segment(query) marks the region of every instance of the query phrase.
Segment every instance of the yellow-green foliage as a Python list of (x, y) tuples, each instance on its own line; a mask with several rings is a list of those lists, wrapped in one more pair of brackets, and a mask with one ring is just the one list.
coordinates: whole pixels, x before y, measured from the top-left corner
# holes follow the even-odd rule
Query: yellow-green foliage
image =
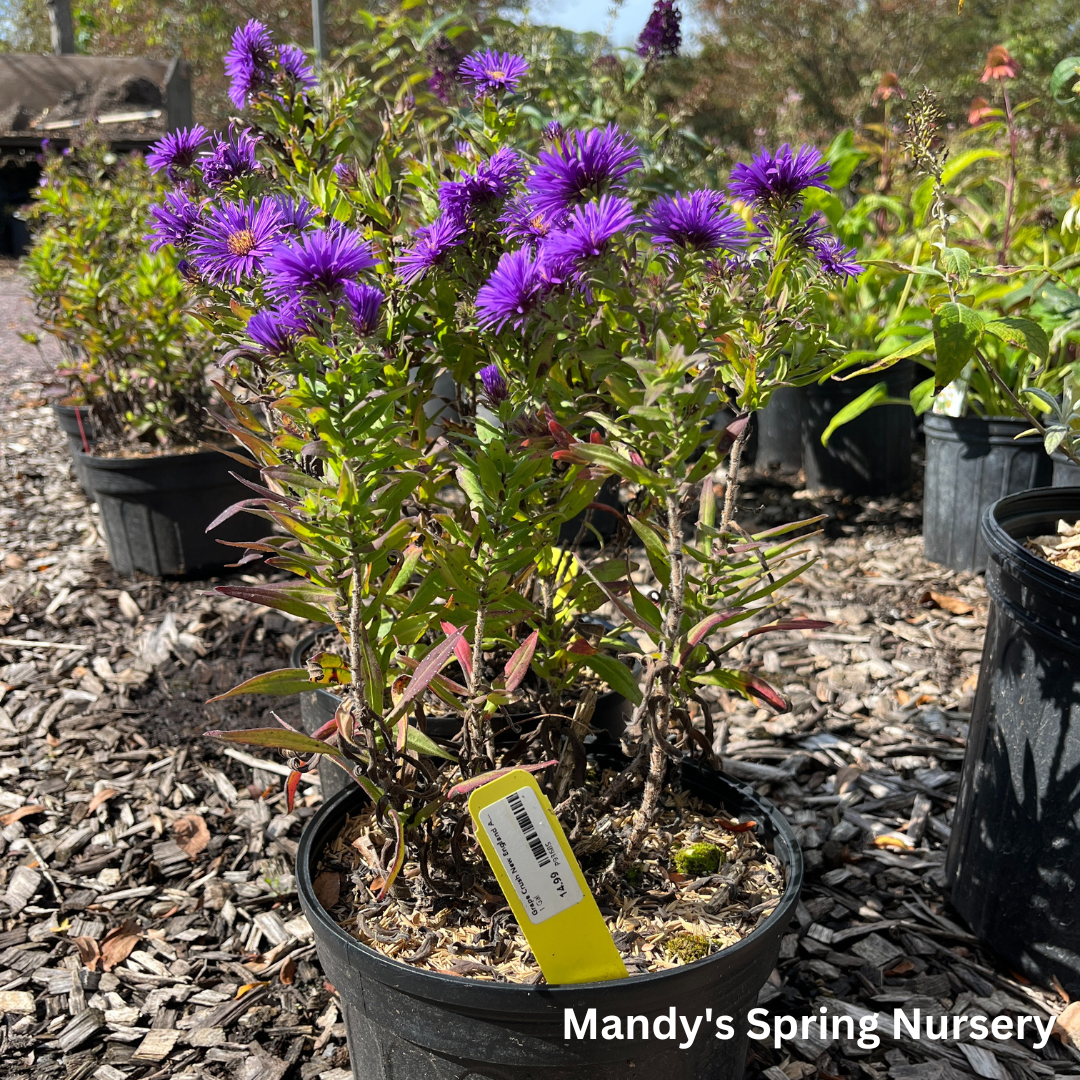
[(722, 848), (712, 843), (700, 842), (692, 844), (676, 853), (674, 863), (676, 871), (689, 877), (702, 877), (715, 874), (724, 860), (725, 854)]

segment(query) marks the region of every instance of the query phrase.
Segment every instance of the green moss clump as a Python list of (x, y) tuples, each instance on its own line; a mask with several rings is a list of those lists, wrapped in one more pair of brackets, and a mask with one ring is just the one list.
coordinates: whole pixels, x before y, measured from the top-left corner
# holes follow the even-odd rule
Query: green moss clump
[(697, 878), (715, 874), (725, 859), (724, 850), (715, 844), (701, 842), (692, 844), (676, 853), (674, 860), (675, 871), (692, 878)]
[(665, 952), (669, 959), (678, 960), (684, 963), (690, 963), (701, 959), (709, 955), (711, 951), (711, 942), (707, 937), (686, 933), (679, 933), (664, 944)]
[(635, 888), (641, 887), (644, 876), (644, 869), (640, 864), (636, 864), (629, 867), (626, 871), (624, 876), (628, 884)]

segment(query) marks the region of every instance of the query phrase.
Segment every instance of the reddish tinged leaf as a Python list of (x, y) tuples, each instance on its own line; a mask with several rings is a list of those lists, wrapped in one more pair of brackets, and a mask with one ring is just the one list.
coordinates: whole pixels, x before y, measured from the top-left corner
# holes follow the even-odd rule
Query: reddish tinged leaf
[(687, 635), (687, 645), (680, 656), (677, 666), (681, 667), (685, 664), (690, 654), (709, 634), (714, 629), (745, 611), (745, 607), (737, 607), (711, 614), (690, 629)]
[(533, 773), (558, 764), (557, 758), (537, 764), (523, 765), (494, 770), (471, 778), (456, 785), (447, 793), (447, 797), (451, 798), (468, 793), (517, 769), (527, 772)]
[(549, 416), (548, 423), (548, 428), (553, 438), (558, 445), (564, 449), (572, 446), (578, 441), (563, 427), (552, 417)]
[(296, 794), (303, 774), (297, 770), (292, 770), (287, 779), (285, 790), (287, 798), (287, 812), (292, 813), (294, 806)]
[(747, 671), (738, 672), (739, 681), (748, 695), (761, 701), (766, 705), (782, 713), (790, 711), (791, 706), (788, 700), (768, 683)]
[(643, 467), (645, 466), (645, 462), (642, 456), (635, 450), (631, 449), (628, 455), (629, 459), (632, 463)]
[(538, 631), (534, 631), (514, 653), (504, 667), (505, 689), (512, 692), (518, 687), (526, 675), (538, 642)]
[[(472, 680), (472, 655), (468, 644), (463, 635), (454, 647), (454, 653), (467, 679)], [(442, 630), (448, 637), (462, 632), (450, 622), (444, 620), (440, 622)]]
[(553, 460), (567, 461), (575, 464), (582, 465), (586, 464), (585, 459), (571, 449), (559, 449), (552, 453)]
[(328, 739), (332, 735), (338, 733), (338, 722), (336, 713), (334, 717), (312, 734), (312, 738), (318, 740)]
[(609, 513), (626, 523), (628, 519), (618, 509), (605, 503), (596, 502), (592, 502), (586, 505), (586, 510), (601, 511)]
[(272, 501), (279, 502), (286, 506), (295, 507), (301, 505), (301, 500), (276, 492), (265, 486), (244, 478), (231, 470), (229, 474), (245, 486)]
[(232, 504), (223, 511), (206, 527), (205, 532), (209, 533), (222, 523), (236, 514), (252, 508), (265, 507), (271, 502), (264, 498), (247, 498)]
[(808, 630), (823, 629), (835, 625), (831, 622), (825, 620), (803, 619), (781, 621), (752, 629), (745, 634), (746, 638), (769, 632), (785, 630)]
[(603, 437), (599, 431), (594, 430), (591, 434), (589, 439), (590, 443), (595, 444), (603, 444)]
[(257, 675), (233, 688), (208, 700), (209, 703), (245, 694), (257, 694), (273, 696), (285, 696), (314, 689), (319, 686), (329, 685), (330, 680), (320, 682), (312, 680), (306, 668), (288, 668), (267, 672)]
[(408, 705), (426, 689), (455, 651), (459, 642), (464, 640), (460, 630), (433, 647), (419, 663), (405, 691), (388, 720), (392, 719), (404, 712)]
[(757, 822), (753, 820), (745, 822), (732, 821), (722, 818), (715, 818), (714, 821), (722, 828), (730, 832), (737, 833), (747, 832), (756, 827)]
[[(468, 688), (440, 673), (432, 679), (432, 688), (438, 687), (453, 695), (468, 696)], [(420, 663), (411, 657), (403, 656), (399, 659), (404, 665), (414, 672)]]
[(725, 429), (726, 433), (731, 436), (733, 440), (738, 438), (745, 431), (750, 419), (750, 414), (748, 413), (735, 418)]
[(319, 741), (299, 732), (277, 728), (265, 728), (234, 731), (215, 730), (204, 732), (205, 736), (217, 738), (227, 742), (274, 748), (301, 754), (321, 754), (333, 757), (343, 757), (341, 750), (325, 742)]
[(655, 634), (656, 628), (652, 626), (638, 614), (636, 610), (618, 597), (609, 584), (590, 577), (593, 584), (597, 585), (623, 616), (633, 625), (649, 634)]
[(333, 590), (307, 582), (284, 581), (253, 586), (217, 586), (216, 591), (228, 596), (237, 597), (259, 605), (277, 609), (301, 618), (321, 623), (331, 623), (335, 620), (328, 612), (336, 600)]
[(568, 647), (567, 651), (573, 654), (585, 656), (595, 655), (598, 651), (588, 640), (583, 637), (579, 637)]

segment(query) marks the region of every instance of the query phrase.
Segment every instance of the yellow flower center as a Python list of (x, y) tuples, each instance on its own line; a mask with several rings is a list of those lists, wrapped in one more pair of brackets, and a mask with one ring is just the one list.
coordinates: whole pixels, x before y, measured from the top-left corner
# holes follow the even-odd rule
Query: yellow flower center
[(536, 214), (530, 220), (530, 225), (537, 233), (546, 234), (548, 230), (544, 217), (540, 214)]
[(257, 239), (252, 229), (242, 229), (229, 235), (226, 242), (230, 254), (237, 256), (243, 256), (248, 254), (257, 246)]
[(504, 79), (507, 77), (506, 72), (499, 70), (489, 70), (487, 73), (488, 77), (492, 79)]

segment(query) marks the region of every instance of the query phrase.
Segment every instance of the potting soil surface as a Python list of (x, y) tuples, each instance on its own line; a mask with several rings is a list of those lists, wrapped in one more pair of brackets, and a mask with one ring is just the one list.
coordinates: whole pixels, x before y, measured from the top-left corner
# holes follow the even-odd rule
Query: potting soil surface
[(1071, 524), (1063, 520), (1059, 520), (1055, 534), (1033, 537), (1027, 540), (1026, 545), (1028, 549), (1059, 568), (1074, 573), (1080, 573), (1080, 521)]
[[(292, 864), (301, 828), (320, 802), (317, 782), (304, 782), (296, 811), (285, 812), (283, 762), (197, 737), (203, 730), (299, 720), (296, 699), (234, 698), (208, 706), (205, 699), (261, 671), (283, 666), (306, 625), (212, 592), (213, 583), (118, 579), (107, 565), (96, 514), (76, 487), (64, 444), (35, 381), (50, 376), (10, 326), (24, 325), (27, 311), (9, 264), (0, 278), (0, 680), (0, 1076), (5, 1080), (197, 1080), (349, 1080), (349, 1062), (337, 993), (326, 983), (296, 898)], [(794, 709), (781, 717), (720, 692), (713, 697), (717, 750), (728, 773), (753, 785), (787, 814), (803, 846), (808, 870), (803, 897), (759, 1001), (773, 1013), (816, 1015), (819, 1008), (890, 1013), (898, 1002), (926, 1013), (1059, 1014), (1059, 1032), (1041, 1051), (1024, 1042), (886, 1039), (876, 1051), (816, 1035), (783, 1044), (753, 1043), (747, 1076), (780, 1080), (847, 1077), (859, 1080), (945, 1080), (975, 1076), (1022, 1080), (1080, 1076), (1080, 1058), (1067, 1033), (1080, 1040), (1080, 1010), (1051, 987), (1032, 987), (972, 938), (945, 900), (943, 865), (985, 624), (986, 596), (981, 577), (947, 571), (922, 559), (917, 497), (854, 500), (802, 492), (796, 483), (773, 477), (749, 481), (740, 500), (740, 521), (772, 524), (825, 512), (826, 535), (812, 542), (822, 557), (793, 592), (788, 611), (831, 618), (831, 630), (756, 637), (740, 660), (788, 693)], [(246, 581), (264, 576), (246, 566)]]
[[(564, 811), (569, 838), (630, 975), (664, 970), (711, 954), (742, 940), (772, 914), (784, 891), (784, 873), (778, 859), (766, 851), (754, 832), (683, 793), (666, 799), (638, 860), (624, 873), (611, 871), (617, 855), (625, 850), (632, 823), (632, 809), (597, 813), (584, 799)], [(403, 866), (404, 879), (385, 900), (379, 901), (384, 872), (380, 852), (391, 838), (382, 835), (370, 812), (350, 818), (336, 841), (326, 849), (315, 885), (319, 896), (342, 926), (364, 943), (390, 957), (430, 970), (480, 979), (536, 984), (545, 981), (527, 942), (486, 867), (474, 856), (470, 863), (481, 884), (461, 902), (450, 903), (423, 885), (421, 867), (414, 861)], [(594, 789), (601, 798), (615, 774), (609, 771), (600, 784), (593, 773)]]

